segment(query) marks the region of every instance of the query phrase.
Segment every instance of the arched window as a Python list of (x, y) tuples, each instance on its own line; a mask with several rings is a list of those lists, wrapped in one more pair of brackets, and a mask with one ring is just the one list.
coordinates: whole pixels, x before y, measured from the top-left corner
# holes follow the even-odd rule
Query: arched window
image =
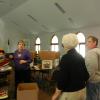
[(79, 43), (76, 48), (77, 51), (84, 57), (85, 57), (85, 37), (83, 33), (78, 33), (77, 35), (79, 42)]
[(52, 38), (51, 43), (51, 51), (59, 51), (59, 47), (58, 38), (55, 34)]
[(35, 51), (38, 51), (36, 52), (40, 51), (40, 44), (41, 42), (39, 37), (37, 37), (35, 43)]

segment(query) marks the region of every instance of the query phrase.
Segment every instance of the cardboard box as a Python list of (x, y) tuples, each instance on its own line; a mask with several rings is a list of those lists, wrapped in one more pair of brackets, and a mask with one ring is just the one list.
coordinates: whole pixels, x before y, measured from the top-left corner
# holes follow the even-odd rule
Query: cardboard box
[(59, 52), (49, 51), (41, 51), (40, 50), (39, 55), (42, 60), (52, 60), (56, 59), (60, 57), (60, 53)]
[(20, 83), (17, 88), (17, 100), (38, 100), (38, 96), (39, 90), (37, 83)]

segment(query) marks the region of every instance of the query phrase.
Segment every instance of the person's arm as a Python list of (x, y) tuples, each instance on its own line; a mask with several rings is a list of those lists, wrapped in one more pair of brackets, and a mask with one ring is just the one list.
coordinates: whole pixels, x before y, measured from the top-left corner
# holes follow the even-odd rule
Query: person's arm
[(51, 99), (52, 100), (57, 100), (61, 93), (61, 89), (60, 91), (57, 87)]
[(92, 51), (88, 52), (88, 53), (85, 58), (85, 61), (87, 69), (90, 75), (90, 77), (93, 76), (98, 69), (98, 57), (96, 53)]

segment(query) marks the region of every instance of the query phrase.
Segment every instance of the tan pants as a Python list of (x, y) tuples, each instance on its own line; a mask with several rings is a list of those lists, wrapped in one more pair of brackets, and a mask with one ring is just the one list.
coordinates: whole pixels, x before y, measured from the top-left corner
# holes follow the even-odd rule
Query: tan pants
[(86, 100), (86, 88), (83, 89), (79, 91), (73, 92), (63, 92), (60, 97), (59, 100)]

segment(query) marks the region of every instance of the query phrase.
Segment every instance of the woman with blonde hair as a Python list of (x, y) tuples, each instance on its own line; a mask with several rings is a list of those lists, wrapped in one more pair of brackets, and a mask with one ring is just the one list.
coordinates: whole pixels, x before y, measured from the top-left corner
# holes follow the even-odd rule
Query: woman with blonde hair
[(65, 35), (64, 35), (62, 39), (62, 44), (64, 49), (66, 53), (62, 56), (59, 66), (60, 68), (56, 76), (55, 75), (55, 80), (57, 84), (57, 86), (55, 92), (52, 97), (52, 100), (85, 100), (85, 93), (86, 89), (85, 89), (87, 81), (89, 77), (89, 75), (86, 68), (84, 59), (75, 49), (76, 45), (77, 47), (78, 42), (77, 35), (73, 34), (74, 33), (70, 33)]

